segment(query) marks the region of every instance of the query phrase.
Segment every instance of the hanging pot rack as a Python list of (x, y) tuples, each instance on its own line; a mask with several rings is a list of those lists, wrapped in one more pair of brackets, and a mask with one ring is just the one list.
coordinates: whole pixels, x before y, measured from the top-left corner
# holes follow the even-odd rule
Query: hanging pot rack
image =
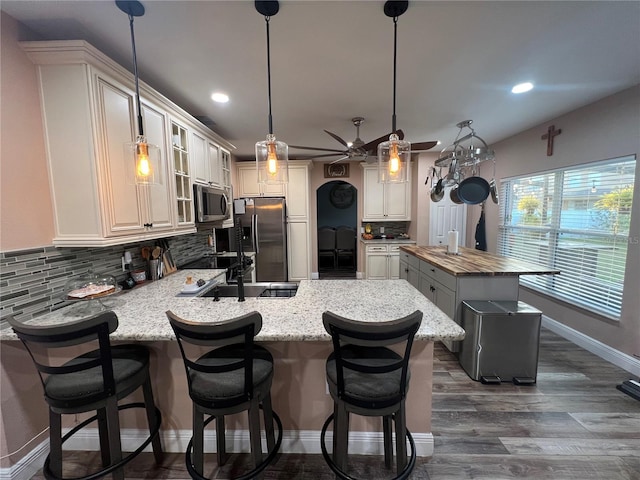
[[(456, 171), (463, 168), (474, 167), (485, 161), (494, 160), (495, 156), (494, 152), (480, 136), (476, 135), (475, 131), (471, 126), (473, 120), (465, 120), (455, 125), (460, 129), (453, 143), (442, 150), (440, 156), (435, 162), (435, 166), (440, 167), (449, 167), (453, 165), (453, 170)], [(464, 128), (468, 128), (471, 132), (461, 137)], [(482, 144), (479, 146), (474, 144), (474, 139), (476, 139)], [(463, 142), (471, 141), (469, 145), (465, 146)]]

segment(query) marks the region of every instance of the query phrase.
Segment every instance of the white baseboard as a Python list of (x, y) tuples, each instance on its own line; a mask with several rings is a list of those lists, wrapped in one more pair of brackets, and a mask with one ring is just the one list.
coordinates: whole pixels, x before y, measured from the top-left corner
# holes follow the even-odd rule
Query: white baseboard
[[(617, 350), (576, 330), (546, 316), (542, 315), (542, 325), (557, 334), (565, 338), (575, 344), (613, 364), (629, 372), (635, 376), (640, 378), (640, 360)], [(621, 381), (625, 379), (618, 379)]]
[[(284, 431), (280, 452), (285, 453), (321, 454), (320, 431)], [(350, 432), (349, 439), (349, 450), (350, 454), (371, 455), (383, 455), (383, 437), (381, 432)], [(98, 429), (85, 428), (78, 432), (65, 442), (65, 449), (95, 451), (99, 449)], [(184, 452), (191, 436), (191, 430), (166, 430), (161, 432), (163, 450), (169, 452)], [(247, 430), (227, 431), (227, 451), (234, 452), (250, 452), (249, 434)], [(148, 434), (147, 430), (123, 429), (121, 433), (122, 447), (124, 451), (133, 451), (142, 443)], [(414, 433), (413, 437), (416, 445), (416, 454), (420, 457), (429, 457), (433, 455), (434, 449), (434, 441), (432, 433)], [(215, 430), (207, 429), (204, 434), (205, 452), (215, 452), (216, 442)], [(332, 434), (329, 430), (326, 437), (327, 450), (331, 451), (332, 443)], [(263, 450), (266, 451), (266, 444), (263, 431)], [(151, 451), (150, 445), (145, 451)]]
[[(28, 480), (41, 469), (49, 452), (49, 443), (48, 438), (10, 468), (0, 468), (0, 480)], [(284, 431), (280, 452), (285, 453), (320, 454), (320, 431)], [(351, 432), (349, 436), (349, 453), (364, 455), (383, 455), (383, 440), (381, 432)], [(64, 443), (64, 450), (99, 451), (98, 429), (83, 428)], [(161, 431), (162, 445), (165, 452), (183, 453), (191, 436), (191, 430), (175, 430), (173, 431)], [(227, 450), (232, 453), (250, 451), (248, 430), (227, 431)], [(122, 429), (121, 434), (122, 447), (125, 452), (135, 451), (148, 435), (148, 431), (135, 429)], [(432, 433), (414, 433), (413, 437), (416, 445), (416, 455), (420, 457), (431, 457), (434, 452), (434, 439)], [(215, 452), (216, 441), (215, 430), (204, 430), (205, 452)], [(327, 432), (326, 438), (327, 450), (332, 451), (332, 432)], [(266, 453), (266, 442), (263, 435), (263, 449)], [(151, 451), (150, 445), (145, 451)], [(62, 434), (67, 434), (68, 428)]]
[(39, 469), (41, 469), (49, 452), (49, 441), (48, 437), (15, 464), (7, 468), (0, 468), (0, 480), (27, 480), (33, 477)]

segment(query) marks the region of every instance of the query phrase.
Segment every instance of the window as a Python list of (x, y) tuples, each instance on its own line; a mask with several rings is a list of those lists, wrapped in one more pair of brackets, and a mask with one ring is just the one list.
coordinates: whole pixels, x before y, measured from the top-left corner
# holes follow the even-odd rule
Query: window
[(635, 155), (522, 177), (503, 180), (501, 187), (500, 228), (498, 239), (498, 253), (504, 256), (529, 261), (562, 271), (559, 276), (521, 276), (522, 285), (582, 307), (614, 319), (620, 317), (636, 163)]

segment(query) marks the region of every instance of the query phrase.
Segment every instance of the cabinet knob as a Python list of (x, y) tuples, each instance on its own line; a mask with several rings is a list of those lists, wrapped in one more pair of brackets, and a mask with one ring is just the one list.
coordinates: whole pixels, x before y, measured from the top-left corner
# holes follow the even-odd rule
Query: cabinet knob
[(431, 292), (435, 292), (436, 288), (434, 286), (430, 285), (430, 290)]
[(151, 223), (144, 223), (143, 226), (149, 228), (153, 227), (153, 224)]

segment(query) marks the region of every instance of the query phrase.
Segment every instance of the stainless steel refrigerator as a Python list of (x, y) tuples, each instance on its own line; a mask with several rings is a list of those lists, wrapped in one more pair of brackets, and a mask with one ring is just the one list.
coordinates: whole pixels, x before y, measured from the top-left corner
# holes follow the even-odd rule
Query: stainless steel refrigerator
[[(284, 197), (259, 197), (238, 199), (244, 202), (244, 214), (235, 214), (236, 224), (239, 220), (242, 227), (242, 246), (245, 253), (250, 252), (256, 252), (254, 265), (256, 273), (256, 282), (280, 282), (288, 280), (287, 256), (286, 206)], [(237, 251), (236, 228), (230, 230), (230, 240), (229, 245), (230, 251)], [(237, 199), (234, 203), (234, 212), (240, 211), (236, 206)]]

